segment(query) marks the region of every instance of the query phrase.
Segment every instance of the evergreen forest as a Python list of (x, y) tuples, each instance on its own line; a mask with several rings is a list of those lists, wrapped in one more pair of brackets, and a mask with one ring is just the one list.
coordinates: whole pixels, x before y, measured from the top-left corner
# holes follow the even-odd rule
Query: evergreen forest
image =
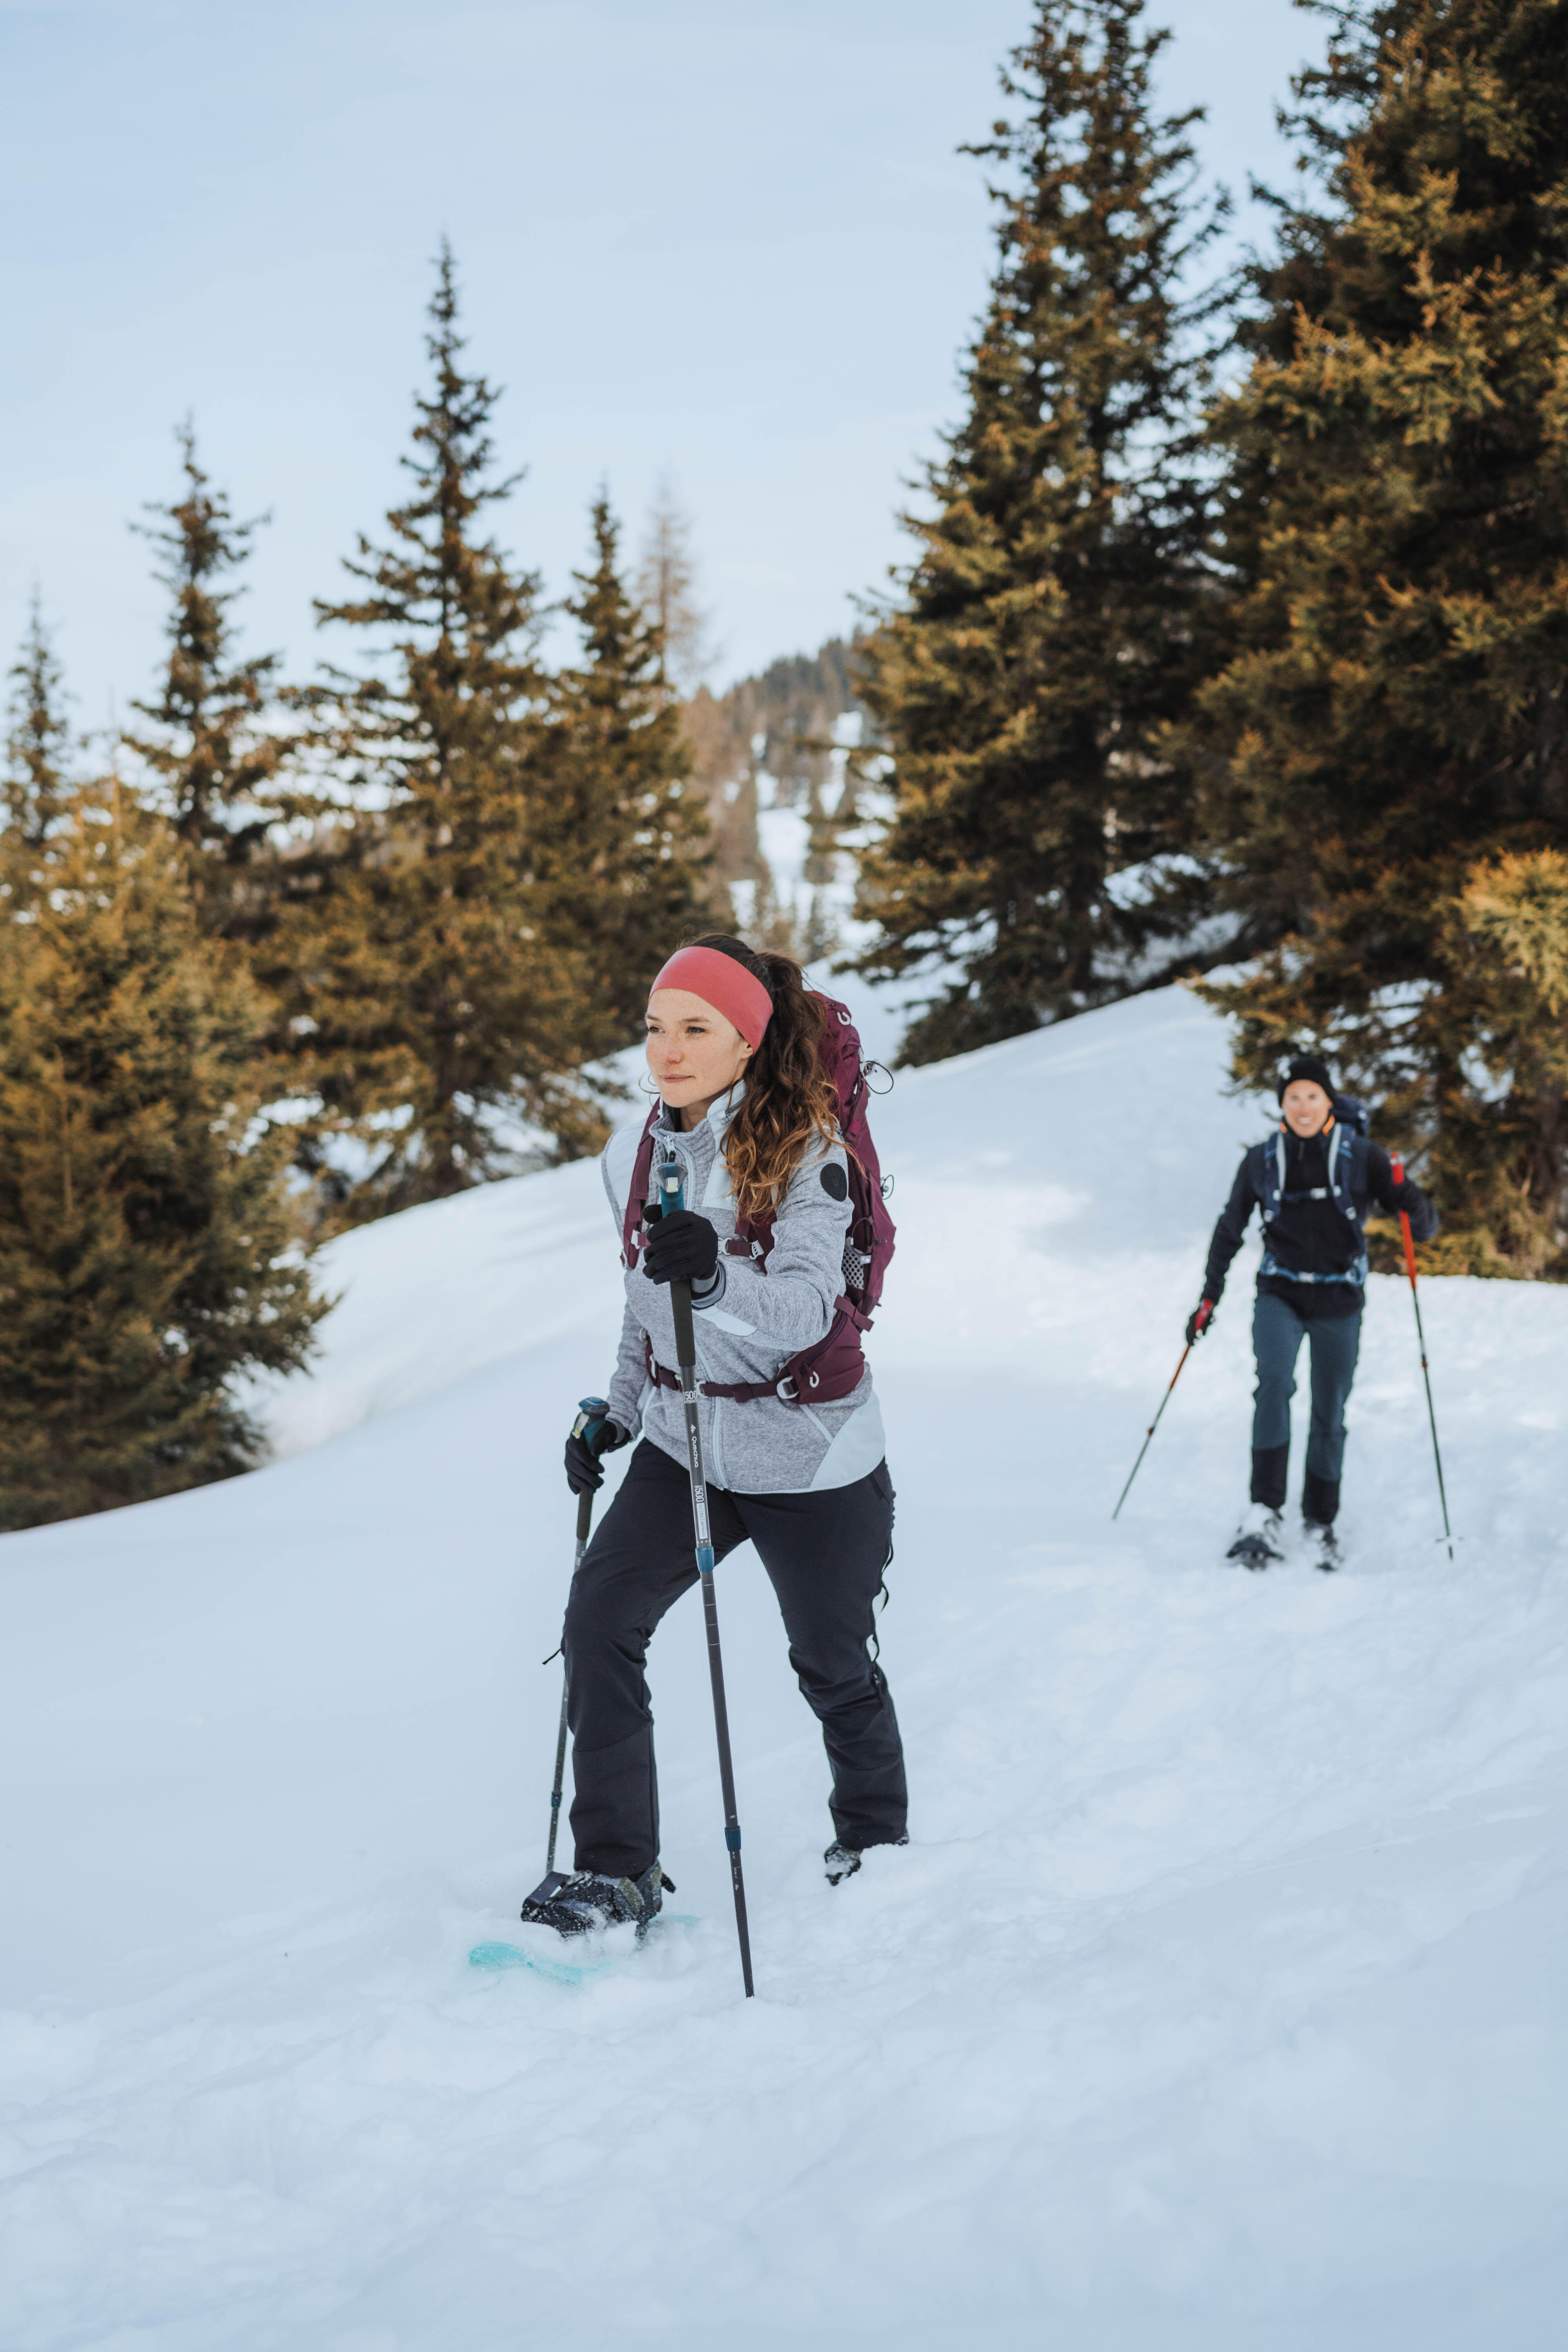
[[(1140, 0), (1036, 0), (971, 152), (994, 202), (994, 248), (948, 432), (912, 487), (906, 563), (845, 638), (715, 688), (688, 522), (665, 485), (638, 551), (604, 488), (584, 515), (580, 567), (554, 591), (510, 551), (498, 393), (478, 366), (453, 254), (437, 254), (399, 503), (359, 539), (316, 606), (334, 657), (303, 678), (246, 644), (239, 604), (259, 521), (235, 513), (192, 423), (177, 428), (172, 482), (140, 523), (166, 612), (163, 663), (110, 738), (78, 735), (43, 583), (10, 670), (0, 851), (0, 1528), (105, 1508), (229, 1475), (259, 1458), (244, 1377), (301, 1367), (330, 1302), (311, 1258), (332, 1233), (504, 1175), (594, 1151), (628, 1104), (613, 1059), (636, 1039), (647, 973), (679, 939), (714, 924), (903, 992), (908, 1062), (946, 1056), (1180, 980), (1232, 1021), (1237, 1085), (1268, 1086), (1290, 1051), (1324, 1051), (1443, 1209), (1432, 1270), (1528, 1278), (1568, 1276), (1568, 15), (1552, 0), (1310, 0), (1320, 57), (1281, 97), (1301, 170), (1241, 260), (1195, 146), (1197, 118), (1160, 110), (1161, 30)], [(783, 814), (804, 843), (799, 889), (784, 892), (765, 843)]]

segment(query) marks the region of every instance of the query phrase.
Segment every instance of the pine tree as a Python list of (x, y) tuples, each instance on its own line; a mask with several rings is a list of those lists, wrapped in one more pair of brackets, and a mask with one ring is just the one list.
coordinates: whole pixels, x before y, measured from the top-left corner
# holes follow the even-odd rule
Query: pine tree
[(1233, 900), (1280, 944), (1242, 985), (1207, 992), (1238, 1019), (1237, 1074), (1257, 1081), (1295, 1044), (1317, 1041), (1384, 1107), (1383, 1134), (1416, 1154), (1445, 1210), (1444, 1265), (1531, 1272), (1552, 1262), (1564, 1240), (1564, 1128), (1560, 1084), (1529, 1054), (1479, 1085), (1476, 1065), (1491, 1052), (1495, 954), (1463, 912), (1489, 860), (1532, 858), (1568, 845), (1568, 16), (1547, 0), (1400, 0), (1359, 20), (1337, 7), (1330, 69), (1316, 78), (1318, 145), (1331, 163), (1323, 213), (1294, 215), (1249, 376), (1216, 418), (1232, 459), (1252, 575), (1239, 606), (1240, 648), (1202, 696), (1211, 836), (1226, 848)]
[(1000, 167), (999, 268), (966, 374), (967, 413), (926, 478), (935, 513), (905, 521), (922, 544), (902, 603), (866, 646), (864, 693), (893, 758), (891, 827), (864, 860), (858, 912), (878, 929), (857, 968), (886, 977), (956, 965), (959, 973), (904, 1039), (906, 1059), (926, 1059), (1034, 1027), (1123, 992), (1150, 938), (1184, 928), (1188, 890), (1113, 891), (1112, 876), (1186, 849), (1191, 826), (1188, 780), (1160, 751), (1160, 728), (1179, 712), (1202, 662), (1208, 595), (1198, 559), (1204, 530), (1204, 482), (1185, 438), (1204, 377), (1203, 303), (1184, 304), (1179, 289), (1213, 223), (1190, 224), (1192, 114), (1162, 121), (1152, 110), (1152, 73), (1166, 36), (1138, 31), (1142, 0), (1038, 0), (1032, 35), (1002, 79), (1020, 113), (975, 151)]
[(40, 847), (58, 821), (68, 795), (71, 742), (62, 672), (43, 619), (41, 598), (35, 590), (30, 606), (28, 626), (16, 659), (9, 673), (12, 682), (4, 785), (6, 828), (14, 842), (30, 851)]
[(1478, 862), (1444, 921), (1446, 1027), (1464, 1038), (1470, 1084), (1445, 1105), (1444, 1180), (1450, 1220), (1429, 1254), (1436, 1270), (1513, 1276), (1565, 1275), (1562, 1171), (1568, 1146), (1568, 854), (1546, 849)]
[(0, 1527), (16, 1528), (166, 1494), (249, 1466), (261, 1444), (234, 1391), (235, 1378), (252, 1367), (285, 1372), (301, 1365), (326, 1303), (314, 1296), (282, 1180), (289, 1139), (267, 1127), (255, 1137), (248, 1075), (263, 1008), (229, 950), (203, 938), (190, 898), (184, 848), (165, 825), (112, 782), (72, 793), (42, 850), (46, 886), (28, 919), (0, 918)]
[(245, 870), (262, 850), (271, 813), (266, 800), (284, 747), (268, 721), (277, 686), (278, 656), (238, 658), (231, 609), (242, 591), (220, 584), (241, 569), (263, 517), (238, 523), (198, 462), (193, 425), (188, 419), (175, 433), (184, 478), (184, 495), (166, 506), (149, 507), (157, 522), (134, 527), (160, 553), (159, 579), (171, 595), (168, 660), (157, 698), (132, 706), (157, 731), (125, 739), (155, 778), (175, 833), (190, 853), (193, 896), (205, 927), (226, 934), (253, 933), (265, 920), (267, 894)]
[(43, 615), (40, 597), (34, 592), (26, 633), (12, 669), (4, 776), (4, 822), (0, 828), (0, 921), (30, 908), (42, 885), (42, 850), (60, 819), (69, 795), (73, 748), (62, 675)]
[(648, 976), (706, 911), (703, 845), (708, 828), (700, 793), (689, 790), (690, 759), (673, 692), (665, 682), (660, 634), (632, 600), (618, 569), (618, 527), (603, 491), (592, 506), (593, 569), (574, 575), (578, 592), (566, 606), (584, 634), (583, 661), (560, 672), (552, 686), (545, 787), (538, 795), (531, 827), (532, 866), (542, 887), (551, 939), (575, 960), (580, 972), (579, 1034), (591, 1051), (607, 1055), (636, 1040), (646, 1003)]
[(574, 1076), (589, 1048), (577, 1025), (584, 991), (572, 955), (546, 940), (547, 903), (531, 868), (531, 814), (544, 781), (544, 679), (536, 656), (538, 584), (480, 533), (481, 519), (514, 485), (493, 478), (489, 422), (498, 394), (484, 378), (464, 373), (454, 265), (442, 247), (426, 342), (435, 383), (416, 405), (412, 498), (387, 516), (393, 543), (379, 549), (364, 539), (347, 568), (364, 592), (341, 604), (317, 605), (320, 621), (384, 636), (358, 677), (335, 668), (313, 698), (321, 782), (280, 796), (282, 813), (310, 829), (310, 845), (289, 862), (291, 904), (263, 969), (285, 1005), (279, 1041), (298, 1087), (315, 1091), (321, 1113), (302, 1137), (304, 1163), (325, 1171), (331, 1134), (350, 1130), (370, 1148), (363, 1175), (323, 1179), (351, 1222), (457, 1192), (513, 1164), (502, 1129), (520, 1118), (545, 1132), (563, 1155), (593, 1147), (604, 1135), (603, 1115)]

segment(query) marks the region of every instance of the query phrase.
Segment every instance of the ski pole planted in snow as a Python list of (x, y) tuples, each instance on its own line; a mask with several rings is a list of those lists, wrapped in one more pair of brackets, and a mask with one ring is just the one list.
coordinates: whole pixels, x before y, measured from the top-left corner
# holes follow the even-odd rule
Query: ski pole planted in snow
[[(546, 1875), (553, 1871), (563, 1794), (565, 1753), (568, 1729), (566, 1673), (563, 1661), (563, 1689), (552, 1795), (546, 1866)], [(578, 1496), (574, 1573), (580, 1569), (591, 1530), (593, 1509), (593, 1492), (590, 1488)], [(609, 1414), (608, 1401), (598, 1398), (581, 1399), (578, 1415), (573, 1426), (573, 1436), (589, 1434)]]
[[(701, 1582), (725, 1822), (725, 1842), (729, 1853), (745, 1997), (753, 1997), (753, 1984), (741, 1854), (742, 1838), (737, 1813), (714, 1584), (714, 1563), (701, 1446), (690, 1284), (677, 1280), (669, 1285), (676, 1334), (678, 1370), (688, 1444), (697, 1564)], [(657, 1181), (662, 1214), (673, 1214), (685, 1208), (683, 1164), (672, 1155), (658, 1163)]]
[[(1154, 1417), (1146, 1433), (1144, 1441), (1112, 1514), (1112, 1520), (1116, 1519), (1152, 1443), (1163, 1414), (1192, 1349), (1190, 1341), (1184, 1349), (1173, 1374)], [(1205, 1328), (1213, 1313), (1211, 1303), (1205, 1299), (1194, 1319), (1199, 1332)]]
[[(1452, 1536), (1446, 1497), (1446, 1491), (1418, 1295), (1416, 1259), (1409, 1215), (1404, 1210), (1398, 1211), (1406, 1271), (1411, 1288), (1428, 1412), (1446, 1542), (1450, 1560), (1454, 1558)], [(1391, 1156), (1393, 1178), (1396, 1186), (1404, 1182), (1404, 1167), (1397, 1156)]]

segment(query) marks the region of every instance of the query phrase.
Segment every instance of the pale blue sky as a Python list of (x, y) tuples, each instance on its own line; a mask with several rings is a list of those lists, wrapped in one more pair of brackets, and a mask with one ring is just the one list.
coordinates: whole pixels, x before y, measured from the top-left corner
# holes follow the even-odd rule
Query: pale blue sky
[[(497, 427), (504, 461), (529, 467), (504, 535), (558, 595), (584, 549), (586, 503), (603, 473), (635, 540), (655, 478), (668, 465), (693, 517), (705, 590), (731, 676), (850, 625), (854, 593), (880, 587), (900, 553), (900, 485), (954, 410), (956, 355), (984, 296), (992, 256), (980, 165), (953, 151), (993, 119), (997, 62), (1031, 20), (1020, 0), (0, 0), (0, 160), (5, 357), (0, 363), (0, 649), (8, 662), (37, 579), (86, 724), (146, 688), (159, 655), (160, 600), (127, 522), (176, 483), (172, 425), (193, 410), (205, 462), (244, 515), (269, 508), (243, 612), (247, 649), (283, 648), (296, 675), (319, 658), (310, 599), (339, 593), (339, 559), (396, 495), (436, 241), (449, 234), (462, 270), (470, 361), (507, 388)], [(1206, 104), (1205, 159), (1240, 194), (1250, 172), (1286, 176), (1271, 110), (1321, 27), (1281, 0), (1153, 0), (1148, 20), (1175, 26), (1163, 91), (1170, 105)]]

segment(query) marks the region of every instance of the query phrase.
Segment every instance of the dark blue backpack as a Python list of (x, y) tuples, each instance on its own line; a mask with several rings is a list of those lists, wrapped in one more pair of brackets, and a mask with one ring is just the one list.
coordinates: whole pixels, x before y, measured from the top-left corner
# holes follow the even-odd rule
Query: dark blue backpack
[(1367, 1197), (1367, 1162), (1370, 1118), (1368, 1108), (1356, 1097), (1336, 1094), (1332, 1099), (1333, 1123), (1328, 1155), (1328, 1185), (1296, 1193), (1285, 1192), (1286, 1138), (1281, 1128), (1274, 1137), (1254, 1147), (1250, 1155), (1254, 1188), (1260, 1205), (1265, 1231), (1264, 1256), (1260, 1273), (1299, 1282), (1364, 1284), (1369, 1267), (1363, 1242), (1352, 1268), (1341, 1273), (1310, 1274), (1281, 1266), (1274, 1257), (1267, 1238), (1267, 1229), (1286, 1200), (1331, 1197), (1361, 1242), (1363, 1230), (1354, 1196)]

